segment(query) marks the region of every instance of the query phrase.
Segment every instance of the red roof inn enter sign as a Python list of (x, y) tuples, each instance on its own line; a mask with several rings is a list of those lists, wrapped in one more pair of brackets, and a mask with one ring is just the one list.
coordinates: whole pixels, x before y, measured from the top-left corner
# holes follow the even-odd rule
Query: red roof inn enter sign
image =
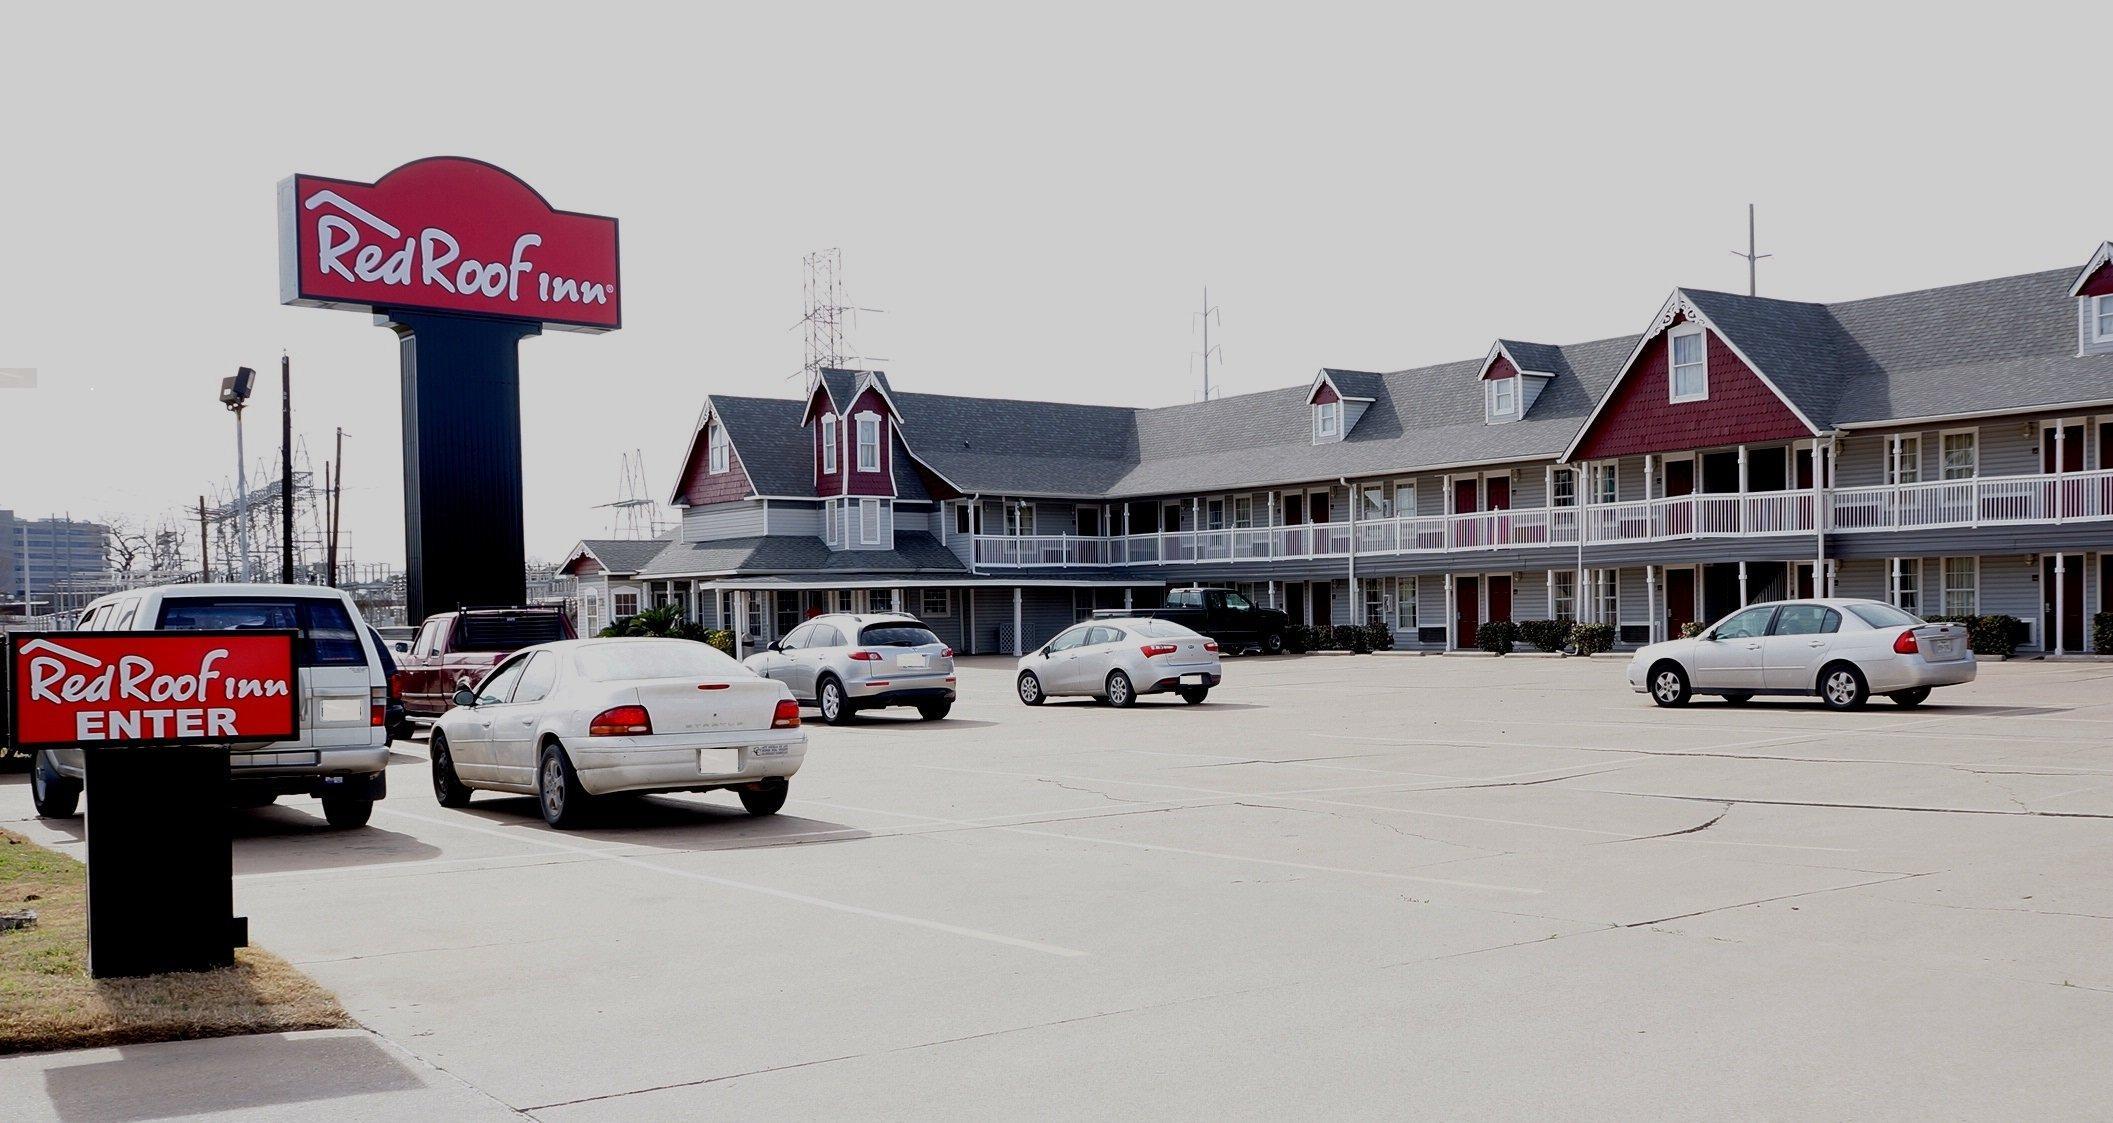
[(531, 321), (559, 330), (602, 332), (621, 327), (617, 219), (556, 210), (533, 188), (497, 166), (462, 157), (433, 157), (402, 165), (372, 184), (298, 173), (279, 184), (282, 304), (366, 310), (397, 309), (462, 313)]
[(294, 652), (295, 634), (287, 631), (242, 631), (234, 632), (100, 632), (19, 633), (12, 637), (7, 663), (11, 741), (19, 750), (47, 747), (103, 747), (205, 745), (291, 740), (298, 737), (300, 698)]

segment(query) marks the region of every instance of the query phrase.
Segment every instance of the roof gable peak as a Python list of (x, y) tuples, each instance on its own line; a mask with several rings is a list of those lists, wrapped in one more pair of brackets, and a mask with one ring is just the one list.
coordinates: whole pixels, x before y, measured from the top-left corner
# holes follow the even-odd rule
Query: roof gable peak
[(2113, 241), (2102, 241), (2091, 257), (2077, 275), (2070, 289), (2071, 298), (2081, 295), (2083, 289), (2100, 269), (2113, 262)]

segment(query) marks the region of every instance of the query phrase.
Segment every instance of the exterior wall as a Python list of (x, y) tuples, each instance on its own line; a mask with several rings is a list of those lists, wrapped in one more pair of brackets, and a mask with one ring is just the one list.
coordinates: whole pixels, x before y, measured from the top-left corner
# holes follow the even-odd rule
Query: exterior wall
[(819, 538), (823, 535), (822, 505), (781, 501), (771, 501), (768, 510), (768, 533), (776, 535), (801, 535)]
[(2113, 294), (2113, 262), (2099, 267), (2078, 291), (2079, 295), (2084, 297)]
[[(697, 442), (692, 461), (686, 467), (680, 492), (683, 505), (692, 507), (731, 502), (745, 498), (754, 492), (754, 488), (742, 464), (738, 449), (729, 444), (729, 464), (726, 473), (710, 473), (709, 436), (708, 430)], [(715, 415), (707, 424), (713, 428), (721, 424)]]
[[(1075, 621), (1072, 590), (1068, 588), (1030, 588), (1022, 589), (1020, 649), (1024, 652), (1038, 647)], [(976, 587), (974, 591), (974, 651), (987, 654), (1011, 654), (1011, 647), (1001, 643), (1001, 636), (1011, 633), (1013, 618), (1013, 589)]]
[(1499, 354), (1482, 376), (1485, 381), (1491, 381), (1518, 376), (1518, 370), (1504, 355)]
[[(845, 431), (847, 427), (840, 417), (834, 423), (835, 432), (836, 458), (834, 470), (825, 470), (823, 431), (820, 413), (810, 425), (816, 495), (838, 495), (843, 490), (847, 448)], [(818, 385), (816, 394), (823, 404), (820, 408), (827, 410), (827, 397), (824, 389)]]
[[(894, 444), (893, 423), (887, 403), (877, 389), (869, 387), (844, 413), (844, 449), (850, 455), (839, 464), (849, 473), (845, 493), (862, 496), (892, 496), (894, 492), (892, 461)], [(877, 471), (865, 472), (858, 469), (856, 461), (857, 439), (857, 416), (865, 412), (871, 412), (879, 416), (879, 458)]]
[(1661, 333), (1644, 347), (1580, 443), (1575, 457), (1582, 460), (1789, 440), (1813, 435), (1794, 413), (1713, 331), (1706, 335), (1708, 398), (1694, 402), (1670, 403), (1668, 389), (1669, 360), (1668, 333)]
[(704, 542), (764, 534), (764, 500), (741, 500), (739, 501), (687, 507), (681, 513), (681, 540), (687, 542)]
[(1895, 434), (1912, 434), (1921, 436), (1920, 479), (1929, 482), (1941, 479), (1943, 433), (1972, 428), (1978, 435), (1979, 476), (1987, 477), (2039, 474), (2044, 466), (2039, 450), (2040, 417), (2022, 415), (1997, 421), (1918, 428), (1855, 431), (1837, 448), (1833, 481), (1835, 487), (1863, 487), (1884, 485), (1890, 457), (1890, 437)]
[(966, 653), (967, 649), (966, 636), (968, 590), (959, 588), (931, 590), (936, 594), (944, 594), (948, 611), (943, 614), (924, 612), (924, 590), (913, 588), (905, 591), (904, 602), (905, 610), (915, 615), (943, 641), (958, 652)]

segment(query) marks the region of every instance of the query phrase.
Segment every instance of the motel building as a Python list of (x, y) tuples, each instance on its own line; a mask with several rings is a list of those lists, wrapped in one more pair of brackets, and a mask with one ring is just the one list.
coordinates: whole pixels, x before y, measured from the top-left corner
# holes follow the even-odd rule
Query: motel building
[(681, 527), (662, 542), (582, 542), (564, 568), (582, 578), (583, 626), (670, 601), (705, 625), (731, 627), (749, 651), (818, 611), (904, 609), (965, 653), (1028, 651), (1096, 608), (1157, 604), (1170, 586), (1229, 586), (1303, 624), (1383, 620), (1404, 648), (1471, 649), (1484, 622), (1559, 617), (1614, 624), (1624, 647), (1667, 638), (1754, 601), (1821, 593), (1882, 599), (1918, 613), (2007, 613), (2024, 621), (2023, 652), (2087, 652), (2091, 617), (2113, 598), (2113, 242), (2078, 266), (1828, 305), (1678, 288), (1636, 334), (1568, 345), (1499, 338), (1479, 358), (1388, 373), (1322, 369), (1304, 386), (1151, 409), (908, 393), (879, 371), (828, 370), (802, 399), (708, 396), (676, 491)]

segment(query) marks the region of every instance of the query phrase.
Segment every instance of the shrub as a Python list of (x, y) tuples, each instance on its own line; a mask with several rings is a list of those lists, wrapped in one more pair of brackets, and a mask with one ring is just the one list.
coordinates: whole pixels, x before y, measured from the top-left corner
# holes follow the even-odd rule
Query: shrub
[(705, 634), (704, 641), (731, 656), (734, 652), (734, 634), (728, 629), (714, 629)]
[(1692, 639), (1700, 635), (1709, 625), (1706, 621), (1690, 621), (1681, 625), (1679, 637)]
[(618, 620), (601, 630), (600, 636), (606, 638), (624, 637), (677, 638), (701, 641), (705, 639), (705, 632), (702, 626), (683, 617), (675, 605), (661, 605)]
[(2015, 654), (2023, 624), (2018, 618), (2005, 614), (1970, 615), (1964, 614), (1938, 614), (1925, 618), (1932, 622), (1949, 622), (1963, 624), (1967, 629), (1971, 648), (1979, 655), (2008, 657)]
[(1384, 623), (1373, 622), (1364, 626), (1365, 643), (1368, 649), (1374, 651), (1383, 651), (1392, 650), (1394, 646), (1394, 636)]
[(1481, 650), (1501, 655), (1512, 653), (1521, 634), (1520, 626), (1509, 620), (1493, 620), (1482, 624), (1477, 629), (1477, 645)]
[(1615, 625), (1602, 623), (1579, 623), (1572, 628), (1569, 640), (1581, 656), (1611, 651), (1616, 635)]
[(1366, 654), (1371, 650), (1363, 627), (1355, 625), (1337, 625), (1332, 628), (1332, 642), (1336, 649), (1351, 651), (1358, 654)]
[(2097, 613), (2093, 618), (2092, 629), (2094, 650), (2101, 655), (2113, 655), (2113, 611)]
[(1519, 622), (1518, 627), (1520, 639), (1542, 652), (1555, 652), (1560, 650), (1567, 641), (1574, 624), (1567, 617), (1550, 620), (1531, 620)]

